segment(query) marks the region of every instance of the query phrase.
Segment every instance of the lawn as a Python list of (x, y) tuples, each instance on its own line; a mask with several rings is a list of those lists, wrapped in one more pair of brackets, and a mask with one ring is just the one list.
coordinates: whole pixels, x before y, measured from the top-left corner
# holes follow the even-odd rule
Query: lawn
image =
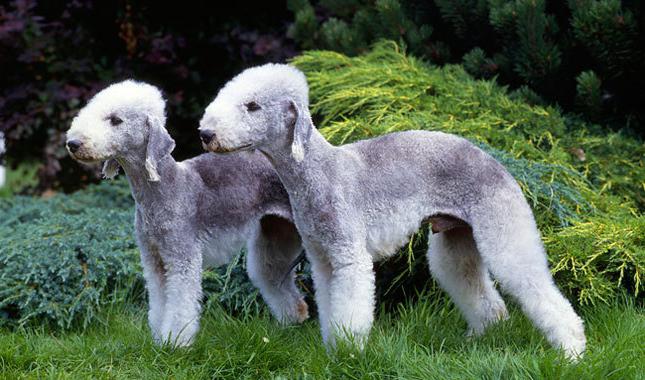
[(363, 354), (345, 347), (328, 355), (321, 342), (316, 319), (301, 326), (281, 327), (265, 313), (233, 317), (214, 304), (205, 310), (200, 334), (193, 347), (181, 349), (154, 346), (146, 325), (144, 308), (120, 303), (106, 309), (88, 329), (54, 333), (43, 327), (3, 330), (0, 342), (0, 376), (7, 379), (26, 378), (137, 378), (175, 378), (179, 379), (220, 378), (308, 378), (467, 379), (471, 378), (500, 379), (518, 378), (631, 379), (645, 378), (645, 346), (643, 342), (645, 323), (643, 308), (624, 297), (610, 304), (583, 308), (581, 312), (586, 322), (589, 343), (586, 355), (579, 363), (569, 364), (558, 351), (553, 350), (517, 309), (512, 308), (510, 319), (490, 329), (482, 338), (464, 338), (465, 324), (452, 304), (443, 297), (423, 295), (417, 302), (401, 305), (396, 312), (380, 311), (368, 345)]

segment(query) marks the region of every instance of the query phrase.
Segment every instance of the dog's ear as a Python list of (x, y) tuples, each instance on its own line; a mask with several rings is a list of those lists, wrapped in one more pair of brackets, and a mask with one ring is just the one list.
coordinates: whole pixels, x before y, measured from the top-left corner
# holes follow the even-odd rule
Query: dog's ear
[(158, 182), (160, 179), (157, 169), (157, 165), (161, 159), (172, 152), (175, 146), (175, 142), (168, 133), (163, 124), (164, 124), (162, 120), (155, 118), (147, 117), (146, 122), (149, 130), (145, 165), (148, 175), (148, 180), (152, 182)]
[(116, 160), (114, 159), (110, 159), (106, 161), (105, 161), (103, 165), (102, 172), (103, 177), (107, 179), (111, 179), (115, 178), (119, 171), (120, 166)]
[(300, 107), (292, 100), (288, 100), (288, 110), (289, 116), (286, 121), (291, 124), (293, 128), (293, 132), (291, 149), (292, 155), (296, 162), (300, 162), (304, 159), (305, 147), (309, 140), (313, 128), (313, 123), (307, 107)]

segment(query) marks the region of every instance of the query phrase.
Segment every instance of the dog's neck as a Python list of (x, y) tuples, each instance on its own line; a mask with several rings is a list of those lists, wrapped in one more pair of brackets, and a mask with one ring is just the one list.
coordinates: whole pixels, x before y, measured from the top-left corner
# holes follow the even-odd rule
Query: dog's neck
[(144, 204), (154, 200), (158, 200), (165, 190), (169, 188), (174, 188), (173, 183), (176, 177), (177, 163), (170, 154), (163, 157), (156, 164), (156, 168), (159, 175), (159, 181), (150, 181), (148, 172), (145, 165), (146, 161), (145, 154), (117, 158), (118, 163), (122, 168), (129, 182), (133, 197), (137, 203)]
[(322, 186), (321, 181), (333, 171), (337, 170), (334, 165), (335, 161), (333, 156), (338, 148), (332, 145), (314, 128), (308, 141), (304, 147), (304, 158), (300, 161), (296, 161), (292, 155), (291, 146), (273, 150), (263, 151), (276, 170), (291, 199), (296, 200), (300, 198), (306, 199), (308, 193)]

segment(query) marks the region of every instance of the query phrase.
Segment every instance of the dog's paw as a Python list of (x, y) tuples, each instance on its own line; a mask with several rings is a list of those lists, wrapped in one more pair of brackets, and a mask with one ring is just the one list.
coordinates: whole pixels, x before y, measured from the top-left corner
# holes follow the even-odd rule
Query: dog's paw
[(302, 323), (309, 318), (308, 306), (306, 302), (303, 300), (299, 300), (296, 306), (296, 323)]

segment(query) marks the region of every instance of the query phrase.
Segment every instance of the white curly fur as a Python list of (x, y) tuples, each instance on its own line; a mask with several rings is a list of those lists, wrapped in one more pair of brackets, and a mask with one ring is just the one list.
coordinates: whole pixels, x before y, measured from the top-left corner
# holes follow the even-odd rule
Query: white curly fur
[(292, 261), (302, 250), (299, 237), (292, 223), (288, 197), (275, 172), (265, 157), (257, 153), (241, 153), (223, 157), (207, 153), (179, 163), (170, 156), (175, 144), (165, 128), (165, 103), (159, 90), (148, 84), (132, 81), (125, 81), (110, 86), (97, 94), (78, 114), (67, 134), (67, 145), (73, 158), (83, 162), (105, 161), (103, 168), (105, 177), (112, 178), (123, 168), (129, 180), (135, 204), (135, 228), (149, 299), (149, 323), (155, 340), (183, 346), (192, 342), (198, 330), (202, 295), (201, 276), (203, 266), (223, 265), (246, 245), (249, 276), (260, 291), (275, 316), (282, 322), (301, 322), (308, 317), (306, 303), (295, 285), (293, 272), (288, 273)]
[[(526, 314), (554, 346), (563, 348), (569, 357), (576, 358), (586, 349), (583, 322), (556, 287), (550, 274), (542, 242), (531, 211), (517, 183), (507, 171), (489, 155), (462, 138), (440, 132), (414, 131), (395, 133), (338, 147), (330, 145), (315, 128), (309, 116), (306, 78), (297, 69), (284, 65), (269, 64), (244, 71), (228, 83), (206, 109), (199, 128), (216, 136), (206, 147), (216, 153), (255, 148), (268, 156), (289, 193), (295, 221), (312, 265), (323, 340), (332, 347), (337, 337), (346, 337), (345, 333), (360, 344), (365, 341), (373, 321), (374, 297), (374, 275), (371, 262), (394, 254), (425, 221), (430, 220), (436, 233), (430, 239), (428, 258), (431, 273), (452, 298), (467, 320), (470, 334), (480, 334), (488, 324), (507, 317), (506, 305), (493, 285), (489, 272), (498, 280), (501, 286), (517, 300)], [(248, 102), (255, 102), (259, 107), (248, 108)]]

